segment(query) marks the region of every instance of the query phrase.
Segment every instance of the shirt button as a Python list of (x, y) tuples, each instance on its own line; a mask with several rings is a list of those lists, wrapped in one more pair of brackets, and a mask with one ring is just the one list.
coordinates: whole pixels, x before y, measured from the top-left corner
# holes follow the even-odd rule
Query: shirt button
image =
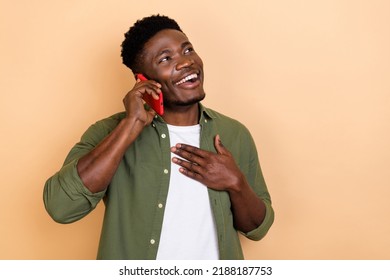
[(156, 126), (153, 122), (152, 127), (156, 127)]
[(207, 123), (207, 119), (205, 119), (205, 123)]
[(161, 203), (159, 203), (158, 206), (160, 209), (163, 208), (163, 204)]
[(163, 173), (164, 171), (164, 174), (168, 174), (169, 173), (168, 169), (164, 169)]
[(150, 242), (150, 244), (153, 244), (151, 245), (155, 244), (155, 240), (153, 239), (151, 239)]
[(166, 134), (162, 134), (161, 136), (162, 138), (166, 138)]

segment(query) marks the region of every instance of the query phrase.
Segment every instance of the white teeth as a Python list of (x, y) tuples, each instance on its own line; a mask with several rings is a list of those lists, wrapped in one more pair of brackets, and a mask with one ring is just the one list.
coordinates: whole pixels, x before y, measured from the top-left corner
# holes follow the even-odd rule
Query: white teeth
[(187, 76), (175, 84), (178, 85), (179, 85), (192, 79), (195, 79), (199, 76), (196, 74), (192, 74), (188, 76)]

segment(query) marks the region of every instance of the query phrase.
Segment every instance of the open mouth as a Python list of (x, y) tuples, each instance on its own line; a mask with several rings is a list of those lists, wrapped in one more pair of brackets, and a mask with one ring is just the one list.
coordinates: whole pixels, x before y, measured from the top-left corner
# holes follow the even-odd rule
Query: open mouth
[(189, 83), (193, 83), (198, 80), (198, 74), (194, 73), (195, 74), (191, 74), (185, 77), (179, 81), (174, 84), (177, 85), (181, 85), (181, 84), (189, 82)]

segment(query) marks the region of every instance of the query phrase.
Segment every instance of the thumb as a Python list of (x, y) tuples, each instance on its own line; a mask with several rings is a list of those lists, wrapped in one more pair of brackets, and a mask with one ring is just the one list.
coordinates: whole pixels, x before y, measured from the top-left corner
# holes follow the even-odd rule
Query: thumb
[(222, 142), (219, 135), (217, 134), (215, 138), (215, 140), (214, 145), (218, 154), (227, 154), (227, 150), (222, 143)]

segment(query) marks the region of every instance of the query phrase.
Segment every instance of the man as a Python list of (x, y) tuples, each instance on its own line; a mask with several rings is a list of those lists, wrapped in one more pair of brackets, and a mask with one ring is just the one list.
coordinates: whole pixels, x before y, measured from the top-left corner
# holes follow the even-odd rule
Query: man
[[(262, 175), (254, 142), (246, 128), (238, 122), (203, 106), (200, 101), (205, 99), (203, 63), (186, 36), (175, 21), (165, 16), (156, 15), (137, 21), (126, 34), (122, 47), (123, 62), (136, 74), (141, 73), (147, 77), (147, 81), (137, 81), (134, 87), (123, 100), (126, 111), (97, 122), (89, 128), (70, 152), (62, 168), (45, 183), (44, 200), (47, 211), (56, 222), (69, 223), (82, 218), (95, 208), (98, 202), (103, 198), (106, 208), (97, 259), (244, 259), (237, 231), (254, 240), (263, 238), (273, 223), (274, 215), (269, 194)], [(164, 113), (161, 117), (145, 105), (142, 96), (149, 95), (156, 99), (161, 91), (164, 97)]]

